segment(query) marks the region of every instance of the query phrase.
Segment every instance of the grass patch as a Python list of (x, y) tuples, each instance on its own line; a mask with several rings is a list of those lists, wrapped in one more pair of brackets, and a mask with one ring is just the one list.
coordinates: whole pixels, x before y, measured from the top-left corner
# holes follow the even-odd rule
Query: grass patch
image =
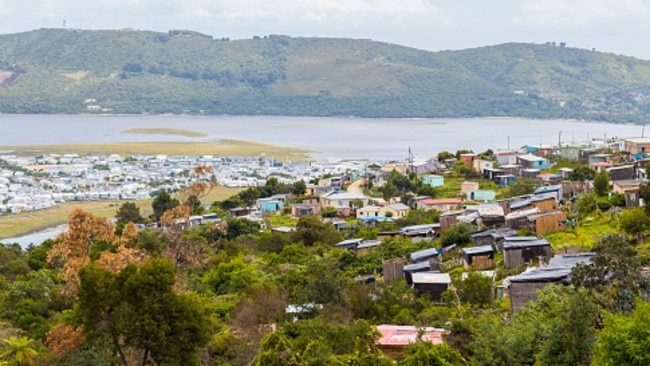
[(67, 73), (62, 75), (65, 76), (65, 77), (73, 80), (78, 81), (84, 78), (88, 75), (88, 71), (85, 71), (81, 70), (83, 71), (79, 71), (72, 73)]
[(244, 190), (244, 188), (232, 188), (220, 186), (217, 186), (210, 191), (206, 196), (201, 199), (202, 203), (206, 204), (211, 203), (217, 201), (222, 201), (235, 195)]
[(578, 247), (587, 250), (591, 249), (597, 240), (604, 235), (610, 233), (616, 233), (620, 232), (618, 221), (618, 214), (614, 213), (595, 213), (584, 220), (575, 228), (559, 232), (545, 234), (544, 236), (551, 244), (556, 251), (562, 251), (569, 248)]
[(73, 153), (86, 154), (97, 153), (108, 154), (117, 153), (123, 156), (134, 154), (154, 154), (185, 155), (248, 156), (258, 156), (264, 152), (267, 156), (273, 155), (279, 161), (305, 161), (309, 159), (308, 154), (315, 151), (297, 148), (265, 144), (236, 140), (220, 140), (215, 142), (199, 142), (195, 143), (179, 142), (162, 142), (120, 143), (78, 144), (54, 145), (2, 146), (0, 146), (0, 150), (8, 150), (20, 153)]
[[(44, 230), (50, 227), (66, 223), (70, 212), (75, 209), (79, 208), (101, 217), (114, 217), (118, 209), (125, 201), (88, 201), (84, 202), (68, 202), (61, 204), (49, 209), (29, 212), (13, 215), (0, 216), (0, 238), (15, 237), (38, 231)], [(151, 206), (151, 200), (143, 200), (141, 201), (136, 201), (142, 215), (147, 216), (152, 213)]]
[(206, 137), (207, 135), (206, 133), (195, 131), (179, 129), (171, 128), (133, 128), (128, 130), (122, 131), (122, 133), (139, 134), (153, 134), (176, 135), (190, 137)]

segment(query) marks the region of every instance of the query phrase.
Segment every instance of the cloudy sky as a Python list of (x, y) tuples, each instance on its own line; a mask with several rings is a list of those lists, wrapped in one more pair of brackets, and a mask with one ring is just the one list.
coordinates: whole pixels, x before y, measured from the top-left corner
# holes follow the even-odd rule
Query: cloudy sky
[(255, 35), (280, 34), (296, 36), (367, 38), (434, 51), (475, 47), (515, 41), (541, 43), (548, 41), (565, 42), (570, 46), (628, 55), (650, 60), (649, 38), (650, 34), (650, 0), (0, 0), (0, 33), (22, 32), (34, 29), (62, 27), (65, 19), (66, 28), (99, 29), (131, 28), (166, 32), (171, 29), (190, 29), (218, 37), (249, 38)]

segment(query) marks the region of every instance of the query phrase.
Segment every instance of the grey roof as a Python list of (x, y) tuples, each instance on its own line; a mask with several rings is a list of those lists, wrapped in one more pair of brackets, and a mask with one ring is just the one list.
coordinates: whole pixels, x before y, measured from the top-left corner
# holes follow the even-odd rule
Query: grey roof
[(511, 240), (511, 236), (505, 239), (503, 246), (503, 250), (518, 249), (533, 247), (539, 247), (550, 246), (550, 243), (545, 239), (539, 239), (535, 238), (534, 240)]
[(358, 245), (356, 249), (362, 249), (369, 248), (373, 247), (378, 246), (381, 244), (381, 240), (365, 240), (359, 244)]
[(531, 205), (532, 202), (530, 198), (526, 199), (514, 201), (511, 201), (509, 205), (511, 209), (515, 210), (516, 209), (517, 209)]
[(430, 248), (411, 253), (410, 258), (411, 262), (416, 263), (420, 262), (439, 255), (439, 254), (436, 248)]
[(491, 245), (481, 245), (483, 246), (478, 246), (472, 247), (462, 248), (463, 253), (466, 255), (474, 255), (485, 254), (494, 253), (494, 250)]
[(496, 234), (496, 229), (489, 229), (487, 230), (483, 230), (475, 232), (471, 234), (470, 235), (471, 238), (478, 238), (490, 236), (493, 234)]
[(566, 280), (570, 275), (573, 268), (579, 263), (589, 263), (593, 257), (595, 253), (580, 253), (576, 254), (567, 254), (554, 256), (546, 267), (535, 268), (522, 273), (509, 279), (510, 282), (518, 283), (533, 282), (553, 282)]
[(361, 238), (356, 238), (354, 239), (347, 239), (335, 244), (335, 247), (344, 248), (354, 248), (358, 246), (365, 239)]
[(413, 283), (420, 283), (443, 284), (451, 284), (451, 279), (448, 273), (432, 272), (417, 272), (412, 274)]
[(426, 262), (422, 262), (410, 264), (404, 266), (403, 269), (404, 272), (413, 272), (424, 271), (424, 270), (428, 271), (431, 269), (430, 264), (428, 261), (424, 261)]
[(406, 233), (414, 231), (417, 232), (426, 231), (441, 227), (439, 223), (434, 223), (436, 224), (427, 224), (417, 225), (407, 226), (400, 229), (401, 234), (402, 233)]

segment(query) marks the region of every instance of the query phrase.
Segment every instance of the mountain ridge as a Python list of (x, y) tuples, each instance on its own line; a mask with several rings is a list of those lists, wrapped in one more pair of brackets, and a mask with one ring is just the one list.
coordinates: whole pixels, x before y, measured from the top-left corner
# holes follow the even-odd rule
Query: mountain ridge
[(455, 51), (428, 51), (376, 41), (344, 38), (319, 38), (273, 35), (244, 40), (217, 39), (197, 32), (182, 30), (168, 31), (40, 29), (28, 32), (0, 35), (0, 113), (143, 113), (335, 116), (414, 118), (434, 117), (443, 118), (502, 116), (537, 118), (562, 118), (641, 123), (650, 107), (645, 95), (650, 95), (650, 62), (632, 57), (549, 44), (507, 43)]

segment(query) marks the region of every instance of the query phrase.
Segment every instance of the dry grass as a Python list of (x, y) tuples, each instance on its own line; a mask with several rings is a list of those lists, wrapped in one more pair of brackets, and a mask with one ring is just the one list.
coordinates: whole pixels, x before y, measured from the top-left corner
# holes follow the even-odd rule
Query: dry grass
[[(10, 215), (0, 216), (0, 238), (14, 237), (24, 235), (33, 232), (41, 231), (50, 227), (66, 223), (69, 214), (73, 209), (80, 208), (101, 217), (114, 217), (118, 209), (125, 201), (88, 201), (84, 202), (68, 202), (61, 204), (49, 209), (23, 213), (15, 215)], [(206, 206), (215, 201), (221, 201), (235, 195), (244, 189), (240, 188), (230, 188), (217, 186), (205, 197), (201, 200)], [(151, 207), (152, 199), (147, 200), (134, 201), (139, 208), (142, 216), (147, 217), (153, 212)]]
[(110, 154), (117, 153), (123, 156), (133, 154), (158, 154), (181, 155), (205, 155), (228, 156), (258, 156), (264, 152), (267, 156), (273, 155), (279, 160), (303, 161), (308, 160), (308, 154), (314, 151), (296, 148), (235, 140), (220, 140), (212, 143), (204, 142), (191, 143), (183, 142), (156, 142), (128, 143), (84, 144), (49, 145), (7, 146), (0, 146), (0, 150), (8, 150), (23, 153), (77, 153), (81, 154), (96, 153)]
[(82, 79), (88, 75), (88, 71), (76, 71), (78, 72), (64, 74), (62, 75), (68, 78), (73, 80), (78, 81)]
[(133, 128), (128, 130), (122, 131), (122, 133), (141, 134), (156, 134), (173, 135), (177, 135), (189, 137), (205, 137), (208, 135), (205, 133), (196, 131), (179, 129), (169, 128)]

